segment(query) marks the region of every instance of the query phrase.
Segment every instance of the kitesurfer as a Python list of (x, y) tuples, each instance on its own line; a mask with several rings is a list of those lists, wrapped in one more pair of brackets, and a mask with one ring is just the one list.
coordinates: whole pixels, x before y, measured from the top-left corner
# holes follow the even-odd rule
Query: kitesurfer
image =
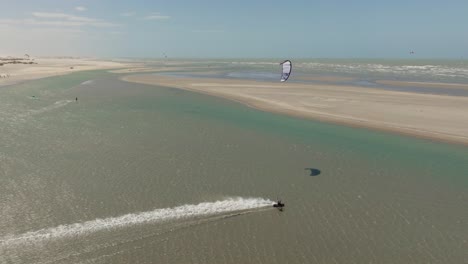
[(273, 207), (277, 208), (281, 211), (282, 211), (284, 206), (286, 205), (280, 201), (282, 200), (278, 200), (274, 205), (273, 203)]

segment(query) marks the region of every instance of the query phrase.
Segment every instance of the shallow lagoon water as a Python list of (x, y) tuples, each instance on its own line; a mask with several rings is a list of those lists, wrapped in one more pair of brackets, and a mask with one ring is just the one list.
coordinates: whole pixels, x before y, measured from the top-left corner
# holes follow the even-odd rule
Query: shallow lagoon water
[[(467, 263), (468, 229), (466, 202), (468, 198), (468, 149), (464, 147), (299, 119), (258, 111), (233, 102), (170, 88), (154, 87), (123, 82), (115, 75), (104, 72), (83, 72), (0, 88), (0, 209), (0, 262), (5, 263), (350, 263)], [(287, 204), (282, 214), (268, 205), (278, 196)], [(320, 170), (320, 174), (312, 177), (306, 167)]]

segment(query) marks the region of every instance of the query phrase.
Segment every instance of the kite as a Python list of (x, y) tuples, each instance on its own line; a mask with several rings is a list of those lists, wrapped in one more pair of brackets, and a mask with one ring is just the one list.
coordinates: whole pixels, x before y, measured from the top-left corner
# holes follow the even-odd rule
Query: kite
[(287, 60), (283, 61), (285, 62), (280, 63), (282, 66), (282, 71), (281, 82), (283, 82), (287, 81), (290, 76), (292, 69), (292, 65), (291, 61)]

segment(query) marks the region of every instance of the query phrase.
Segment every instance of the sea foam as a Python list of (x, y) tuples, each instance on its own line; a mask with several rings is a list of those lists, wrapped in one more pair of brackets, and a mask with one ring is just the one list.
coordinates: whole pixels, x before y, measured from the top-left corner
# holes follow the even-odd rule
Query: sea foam
[(137, 213), (133, 213), (120, 216), (101, 219), (97, 219), (80, 223), (69, 224), (60, 226), (33, 231), (17, 235), (11, 235), (0, 238), (0, 245), (16, 244), (29, 242), (32, 243), (45, 240), (63, 238), (80, 236), (94, 233), (100, 231), (110, 230), (132, 226), (181, 219), (185, 219), (222, 214), (267, 207), (274, 203), (270, 200), (259, 198), (242, 198), (238, 197), (212, 202), (206, 202), (194, 205), (192, 204), (183, 205), (171, 208), (156, 209), (151, 211)]
[(94, 83), (94, 80), (88, 80), (83, 82), (79, 85), (89, 85)]

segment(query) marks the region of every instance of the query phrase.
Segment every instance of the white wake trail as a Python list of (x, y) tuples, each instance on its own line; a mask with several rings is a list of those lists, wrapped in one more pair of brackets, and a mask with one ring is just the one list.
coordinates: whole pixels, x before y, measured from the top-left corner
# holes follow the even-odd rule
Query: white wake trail
[(37, 110), (31, 110), (29, 113), (29, 115), (34, 115), (39, 114), (53, 110), (63, 107), (72, 102), (75, 102), (72, 100), (60, 100), (62, 101), (57, 101), (53, 104), (42, 108)]
[(89, 85), (94, 83), (94, 80), (88, 80), (83, 82), (79, 85)]
[(79, 236), (101, 231), (137, 225), (162, 222), (172, 220), (193, 218), (195, 217), (217, 215), (232, 212), (263, 208), (273, 205), (273, 201), (260, 198), (229, 198), (224, 200), (213, 202), (206, 202), (194, 205), (186, 205), (170, 208), (156, 209), (152, 211), (128, 214), (116, 217), (112, 217), (103, 219), (97, 219), (80, 223), (65, 225), (33, 231), (17, 235), (12, 235), (0, 238), (0, 245), (5, 245), (29, 242), (38, 242), (44, 240)]

